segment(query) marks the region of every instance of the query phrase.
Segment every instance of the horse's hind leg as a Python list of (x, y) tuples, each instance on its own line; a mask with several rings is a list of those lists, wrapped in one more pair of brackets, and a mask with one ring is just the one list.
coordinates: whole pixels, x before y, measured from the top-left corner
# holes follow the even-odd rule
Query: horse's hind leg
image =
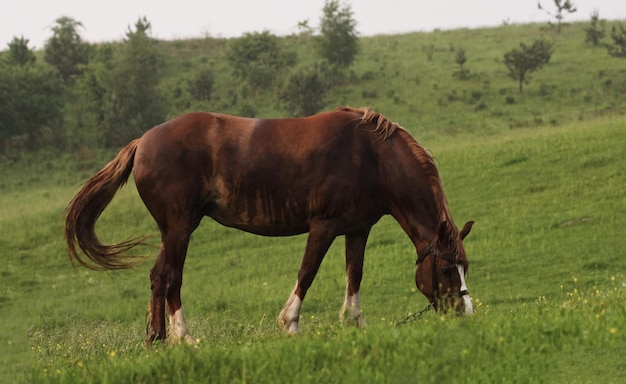
[(344, 302), (340, 314), (341, 320), (349, 324), (354, 324), (358, 326), (366, 326), (366, 323), (362, 316), (360, 306), (360, 287), (363, 271), (364, 255), (365, 247), (369, 233), (369, 228), (361, 232), (345, 234), (346, 272), (347, 281)]
[(186, 230), (172, 236), (170, 240), (173, 250), (171, 255), (168, 259), (169, 265), (167, 279), (167, 289), (166, 293), (168, 320), (169, 320), (169, 333), (168, 340), (173, 343), (184, 341), (190, 344), (196, 344), (195, 340), (190, 334), (185, 321), (180, 293), (183, 279), (183, 269), (189, 243), (191, 232)]
[(164, 244), (161, 244), (155, 264), (152, 268), (150, 273), (151, 287), (151, 299), (148, 308), (148, 312), (146, 328), (146, 344), (149, 348), (153, 342), (159, 340), (163, 340), (166, 338), (165, 319), (164, 315), (165, 311), (165, 282), (159, 271), (163, 269), (164, 251)]
[(165, 304), (167, 299), (167, 312), (169, 323), (169, 341), (175, 343), (183, 340), (191, 344), (196, 344), (195, 340), (190, 334), (184, 318), (180, 293), (182, 282), (184, 264), (191, 233), (197, 225), (177, 227), (174, 223), (170, 223), (169, 229), (162, 234), (163, 242), (155, 264), (150, 273), (152, 294), (150, 308), (149, 321), (147, 328), (146, 342), (149, 346), (153, 340), (162, 340), (166, 339), (165, 320)]

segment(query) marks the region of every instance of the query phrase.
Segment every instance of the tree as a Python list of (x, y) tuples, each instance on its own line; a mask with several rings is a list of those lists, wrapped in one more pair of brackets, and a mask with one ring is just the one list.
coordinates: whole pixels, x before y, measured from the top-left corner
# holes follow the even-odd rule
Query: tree
[(607, 44), (607, 49), (610, 56), (620, 58), (626, 58), (626, 30), (622, 24), (619, 24), (617, 29), (615, 26), (612, 28), (611, 37), (613, 41), (614, 45)]
[(463, 79), (467, 79), (470, 71), (465, 68), (464, 66), (467, 60), (464, 48), (459, 48), (457, 51), (455, 59), (456, 64), (459, 66), (459, 70), (453, 73), (453, 77), (463, 80)]
[(600, 41), (604, 38), (605, 34), (604, 25), (600, 26), (599, 12), (598, 10), (594, 10), (591, 15), (590, 26), (585, 28), (584, 29), (586, 33), (585, 42), (596, 46), (600, 45)]
[(87, 64), (90, 49), (89, 45), (83, 42), (78, 30), (83, 24), (69, 17), (61, 17), (56, 20), (56, 25), (52, 27), (53, 35), (46, 43), (44, 47), (44, 60), (57, 69), (66, 83), (70, 81), (73, 76), (81, 73), (81, 65)]
[(189, 92), (194, 99), (199, 100), (209, 101), (211, 100), (214, 84), (215, 83), (213, 71), (209, 68), (204, 68), (197, 71), (195, 75), (192, 79), (188, 80), (188, 86)]
[(327, 76), (319, 65), (306, 68), (301, 68), (293, 72), (288, 78), (284, 87), (280, 93), (279, 98), (283, 101), (286, 108), (293, 116), (308, 116), (319, 112), (325, 105), (324, 97), (328, 87)]
[(72, 147), (101, 147), (105, 145), (104, 138), (109, 129), (108, 120), (112, 110), (113, 90), (113, 85), (114, 44), (110, 43), (96, 45), (92, 58), (84, 68), (83, 74), (77, 78), (75, 83), (70, 89), (70, 101), (66, 107), (65, 124), (68, 135), (68, 144)]
[(138, 19), (134, 30), (129, 27), (124, 44), (121, 48), (118, 56), (114, 57), (111, 72), (105, 82), (106, 91), (109, 93), (108, 106), (106, 113), (106, 122), (108, 126), (105, 137), (106, 144), (113, 146), (123, 145), (132, 139), (142, 135), (146, 130), (163, 121), (166, 115), (165, 101), (158, 88), (161, 81), (161, 74), (159, 70), (161, 66), (160, 57), (156, 48), (156, 43), (149, 35), (152, 26), (144, 16)]
[[(5, 66), (0, 69), (0, 153), (10, 150), (36, 149), (46, 144), (46, 138), (52, 138), (57, 143), (63, 142), (63, 134), (58, 129), (62, 124), (62, 114), (64, 102), (64, 84), (58, 73), (51, 68), (42, 68), (33, 65), (19, 66)], [(50, 135), (45, 134), (52, 131)]]
[(538, 9), (543, 10), (549, 15), (553, 17), (557, 20), (557, 33), (561, 33), (561, 27), (562, 21), (564, 17), (564, 12), (573, 13), (577, 11), (574, 4), (568, 0), (554, 0), (554, 4), (557, 9), (555, 13), (553, 13), (542, 7), (540, 2), (538, 2)]
[(337, 69), (346, 68), (351, 66), (358, 52), (358, 38), (356, 28), (357, 23), (354, 19), (351, 7), (347, 4), (340, 8), (340, 0), (327, 0), (323, 9), (323, 15), (320, 21), (320, 35), (317, 41), (317, 46), (320, 56), (328, 62), (333, 68)]
[(30, 65), (34, 64), (36, 61), (36, 57), (33, 51), (28, 46), (29, 40), (23, 37), (14, 37), (12, 41), (8, 45), (8, 54), (6, 58), (7, 63), (11, 65), (23, 66)]
[(521, 42), (519, 49), (514, 49), (504, 54), (504, 63), (507, 67), (509, 71), (509, 76), (513, 79), (519, 81), (519, 92), (523, 93), (523, 83), (530, 80), (528, 74), (538, 70), (549, 62), (553, 49), (553, 45), (545, 40), (536, 40), (530, 47)]
[(235, 77), (247, 82), (250, 86), (256, 90), (268, 89), (273, 85), (276, 75), (292, 65), (296, 62), (296, 56), (295, 52), (287, 51), (281, 47), (278, 37), (272, 34), (268, 30), (261, 33), (246, 33), (243, 37), (231, 40), (227, 53), (227, 59), (232, 66)]

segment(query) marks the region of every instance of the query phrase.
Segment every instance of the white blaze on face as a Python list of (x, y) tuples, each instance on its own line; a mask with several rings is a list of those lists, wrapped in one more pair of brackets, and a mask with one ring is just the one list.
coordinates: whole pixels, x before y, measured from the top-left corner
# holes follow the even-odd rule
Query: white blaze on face
[[(465, 281), (465, 274), (464, 267), (461, 265), (457, 265), (457, 267), (461, 283), (461, 286), (460, 291), (467, 291), (467, 287)], [(473, 314), (473, 309), (471, 301), (469, 294), (466, 294), (462, 296), (465, 306), (465, 313), (469, 314)]]

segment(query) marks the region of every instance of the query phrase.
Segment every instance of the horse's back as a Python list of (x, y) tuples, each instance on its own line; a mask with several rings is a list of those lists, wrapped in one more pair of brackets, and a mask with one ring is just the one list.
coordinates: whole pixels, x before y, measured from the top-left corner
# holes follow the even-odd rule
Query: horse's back
[(375, 160), (365, 138), (355, 130), (357, 114), (345, 112), (328, 112), (305, 118), (279, 119), (252, 119), (212, 113), (195, 113), (184, 115), (153, 128), (142, 137), (136, 160), (135, 176), (140, 194), (148, 206), (151, 200), (161, 201), (160, 205), (187, 206), (224, 224), (256, 233), (270, 235), (286, 235), (307, 232), (310, 219), (317, 217), (330, 218), (347, 214), (354, 216), (380, 217), (379, 212), (367, 213), (361, 207), (376, 207), (374, 192), (377, 190)]

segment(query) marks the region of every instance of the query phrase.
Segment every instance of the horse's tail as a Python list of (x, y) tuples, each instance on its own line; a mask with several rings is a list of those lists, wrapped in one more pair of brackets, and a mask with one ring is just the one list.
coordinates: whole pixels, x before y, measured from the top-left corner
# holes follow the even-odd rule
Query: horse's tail
[[(133, 239), (119, 243), (108, 245), (102, 244), (96, 235), (95, 230), (96, 221), (117, 192), (126, 182), (133, 168), (135, 155), (140, 139), (135, 139), (123, 148), (116, 157), (84, 184), (82, 188), (71, 201), (66, 209), (65, 236), (70, 259), (90, 269), (99, 270), (128, 269), (144, 260), (137, 257), (123, 257), (125, 252), (138, 245), (144, 243), (145, 237)], [(78, 248), (83, 251), (79, 252)]]

